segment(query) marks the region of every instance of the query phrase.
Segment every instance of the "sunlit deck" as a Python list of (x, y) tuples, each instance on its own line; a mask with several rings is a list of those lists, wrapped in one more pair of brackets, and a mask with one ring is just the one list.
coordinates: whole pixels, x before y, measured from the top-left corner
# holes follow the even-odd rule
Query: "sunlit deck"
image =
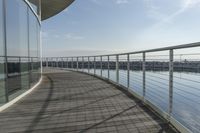
[(6, 110), (0, 113), (0, 132), (3, 133), (13, 132), (26, 133), (35, 133), (68, 132), (74, 133), (78, 132), (82, 133), (87, 132), (95, 133), (96, 132), (103, 132), (108, 133), (112, 132), (127, 133), (171, 133), (175, 132), (168, 124), (143, 105), (140, 101), (125, 92), (106, 82), (95, 77), (80, 73), (58, 70), (46, 70), (46, 73), (44, 73), (43, 80), (40, 86), (31, 93)]

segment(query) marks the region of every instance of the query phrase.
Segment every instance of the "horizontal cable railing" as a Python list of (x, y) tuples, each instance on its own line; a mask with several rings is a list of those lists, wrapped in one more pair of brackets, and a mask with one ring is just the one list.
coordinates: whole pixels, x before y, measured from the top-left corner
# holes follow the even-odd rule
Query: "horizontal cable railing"
[(150, 105), (155, 111), (161, 115), (169, 122), (182, 132), (189, 132), (200, 133), (200, 61), (200, 53), (197, 52), (200, 50), (200, 43), (193, 43), (191, 44), (181, 45), (156, 49), (141, 51), (126, 53), (115, 54), (107, 55), (89, 56), (67, 57), (51, 57), (43, 58), (43, 66), (48, 67), (53, 67), (82, 72), (97, 76), (110, 81), (113, 83), (125, 88), (132, 93), (146, 104)]

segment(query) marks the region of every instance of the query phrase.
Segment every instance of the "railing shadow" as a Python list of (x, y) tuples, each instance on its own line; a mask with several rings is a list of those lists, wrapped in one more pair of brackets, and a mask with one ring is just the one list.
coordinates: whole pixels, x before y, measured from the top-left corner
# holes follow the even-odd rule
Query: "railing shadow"
[(23, 133), (32, 133), (34, 129), (40, 121), (41, 120), (41, 116), (45, 113), (47, 108), (49, 105), (49, 101), (51, 100), (54, 90), (54, 83), (52, 79), (48, 76), (46, 76), (50, 82), (50, 86), (49, 91), (47, 97), (44, 102), (40, 110), (37, 114), (36, 116), (31, 123), (27, 128), (27, 130)]
[[(63, 97), (56, 98), (52, 98), (51, 101), (62, 100), (62, 99), (69, 100), (73, 98), (74, 97), (75, 97), (89, 93), (99, 91), (101, 91), (109, 88), (107, 87), (100, 87), (102, 88), (91, 89), (87, 91), (79, 93), (72, 94), (61, 96)], [(67, 97), (67, 98), (66, 99), (66, 97)]]
[[(48, 116), (43, 117), (45, 113), (47, 108), (52, 100), (59, 100), (60, 98), (58, 99), (53, 99), (52, 96), (54, 92), (54, 88), (55, 86), (53, 81), (48, 75), (47, 77), (50, 82), (50, 86), (49, 91), (47, 97), (44, 102), (40, 110), (30, 124), (25, 132), (26, 133), (31, 133), (33, 132), (35, 127), (37, 126), (40, 121), (49, 118), (51, 118), (57, 115), (61, 115), (63, 113), (68, 113), (88, 106), (110, 98), (116, 97), (121, 95), (124, 94), (128, 97), (134, 101), (135, 101), (135, 105), (132, 106), (125, 109), (118, 113), (114, 114), (111, 116), (107, 118), (102, 120), (99, 122), (92, 125), (82, 130), (80, 130), (80, 133), (84, 133), (110, 120), (115, 118), (132, 109), (136, 107), (140, 108), (143, 111), (140, 113), (145, 113), (150, 116), (150, 118), (159, 123), (159, 125), (160, 129), (158, 133), (160, 133), (165, 132), (169, 130), (170, 133), (174, 133), (174, 132), (169, 126), (166, 122), (160, 123), (160, 119), (157, 117), (155, 112), (153, 112), (144, 105), (141, 100), (140, 100), (136, 98), (130, 93), (128, 92), (124, 89), (120, 87), (116, 87), (120, 92), (116, 94), (109, 96), (101, 98), (99, 98), (95, 100), (79, 106), (73, 107), (65, 110), (54, 112), (46, 115), (50, 115)], [(99, 90), (99, 89), (103, 90), (107, 88), (108, 87), (103, 87), (105, 88), (101, 88), (91, 89), (87, 91), (79, 93), (73, 94), (72, 93), (72, 97), (68, 98), (67, 99), (70, 100), (70, 98), (77, 96), (86, 94), (90, 92), (100, 91)], [(66, 98), (66, 94), (65, 97), (61, 97), (61, 100)]]
[(122, 94), (123, 93), (120, 93), (110, 96), (98, 99), (94, 101), (90, 102), (89, 103), (78, 106), (65, 110), (54, 113), (53, 113), (49, 116), (41, 118), (43, 119), (50, 118), (58, 114), (60, 114), (68, 112), (79, 109), (83, 107), (89, 106), (89, 105), (97, 103), (104, 100), (118, 96)]
[(102, 124), (109, 120), (110, 120), (126, 112), (132, 109), (138, 105), (133, 105), (135, 106), (132, 106), (122, 111), (107, 118), (95, 124), (90, 126), (90, 127), (87, 128), (82, 130), (81, 132), (80, 130), (80, 133), (84, 133), (91, 129), (96, 127), (97, 126)]

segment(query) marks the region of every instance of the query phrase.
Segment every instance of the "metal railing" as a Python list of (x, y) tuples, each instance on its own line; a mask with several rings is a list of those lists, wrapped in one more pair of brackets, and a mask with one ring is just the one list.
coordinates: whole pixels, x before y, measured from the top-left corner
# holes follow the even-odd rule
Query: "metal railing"
[[(200, 102), (197, 101), (200, 100), (200, 53), (195, 53), (200, 46), (200, 43), (191, 43), (193, 44), (180, 45), (172, 47), (168, 47), (134, 52), (107, 55), (89, 56), (67, 57), (51, 57), (43, 58), (43, 66), (48, 67), (55, 67), (70, 70), (78, 71), (88, 73), (102, 78), (108, 80), (113, 83), (125, 88), (135, 96), (140, 99), (151, 107), (161, 115), (169, 122), (176, 127), (179, 131), (184, 132), (200, 132), (200, 117), (196, 117), (197, 115), (200, 116)], [(187, 53), (181, 53), (182, 50), (186, 50)]]

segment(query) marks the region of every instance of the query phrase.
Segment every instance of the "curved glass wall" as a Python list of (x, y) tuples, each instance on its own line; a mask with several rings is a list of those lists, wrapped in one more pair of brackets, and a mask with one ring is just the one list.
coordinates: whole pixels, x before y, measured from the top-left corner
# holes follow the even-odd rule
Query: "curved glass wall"
[[(0, 104), (6, 102), (7, 97), (7, 101), (12, 99), (21, 94), (34, 85), (39, 81), (40, 77), (40, 55), (38, 54), (40, 50), (40, 24), (36, 16), (31, 9), (24, 0), (1, 0), (0, 3), (0, 43)], [(3, 24), (4, 20), (7, 23)], [(6, 41), (3, 40), (6, 36)], [(6, 45), (6, 51), (4, 50)], [(7, 78), (4, 78), (5, 74)], [(3, 32), (4, 30), (5, 28), (5, 32)], [(5, 70), (5, 66), (7, 66), (6, 68)], [(4, 72), (8, 72), (6, 74)], [(6, 63), (3, 62), (6, 61)]]

